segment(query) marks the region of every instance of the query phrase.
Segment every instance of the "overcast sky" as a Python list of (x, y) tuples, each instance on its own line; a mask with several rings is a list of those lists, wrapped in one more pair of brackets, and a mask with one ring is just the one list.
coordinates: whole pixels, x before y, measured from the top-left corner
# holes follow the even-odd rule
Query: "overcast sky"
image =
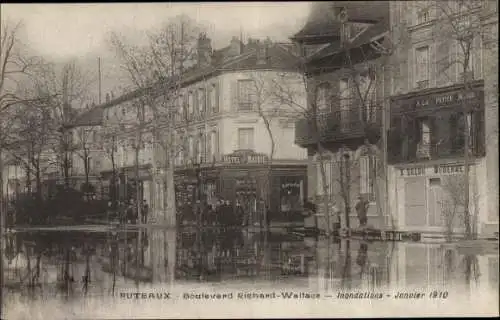
[(113, 54), (105, 44), (110, 31), (118, 30), (133, 37), (142, 31), (159, 25), (170, 17), (183, 13), (189, 15), (201, 23), (210, 25), (209, 35), (213, 40), (215, 49), (225, 46), (233, 35), (239, 36), (241, 27), (245, 39), (249, 36), (260, 38), (268, 36), (275, 40), (285, 40), (299, 30), (303, 25), (309, 9), (309, 2), (256, 2), (220, 3), (119, 3), (101, 4), (97, 3), (81, 4), (1, 4), (1, 18), (11, 20), (24, 20), (24, 42), (41, 55), (57, 60), (76, 56), (83, 62), (88, 61), (94, 63), (97, 56), (103, 57), (103, 78), (105, 87), (117, 87), (111, 79), (116, 78), (117, 66), (113, 59)]

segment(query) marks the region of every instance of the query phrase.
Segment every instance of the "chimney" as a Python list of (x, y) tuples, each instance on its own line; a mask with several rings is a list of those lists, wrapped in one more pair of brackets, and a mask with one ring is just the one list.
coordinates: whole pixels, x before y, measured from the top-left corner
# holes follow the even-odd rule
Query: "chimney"
[(260, 42), (258, 39), (256, 43), (257, 44), (256, 48), (257, 52), (257, 64), (260, 65), (267, 64), (268, 60), (268, 49), (270, 45), (270, 41), (269, 38), (264, 41)]
[(198, 66), (202, 67), (207, 66), (211, 64), (212, 49), (211, 44), (211, 39), (207, 37), (208, 36), (204, 33), (200, 33), (198, 40), (197, 48), (198, 60)]
[(230, 46), (229, 55), (233, 56), (237, 56), (241, 54), (242, 52), (241, 48), (242, 46), (241, 42), (238, 38), (233, 36), (230, 42)]

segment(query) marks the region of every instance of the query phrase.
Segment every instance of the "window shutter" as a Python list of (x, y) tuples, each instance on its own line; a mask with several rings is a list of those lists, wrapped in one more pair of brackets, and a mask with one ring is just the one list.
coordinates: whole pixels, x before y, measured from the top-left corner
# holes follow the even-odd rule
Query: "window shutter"
[(230, 109), (231, 111), (235, 111), (238, 110), (239, 94), (238, 85), (238, 81), (234, 81), (230, 83), (231, 97), (231, 104)]
[(211, 114), (212, 112), (212, 98), (215, 88), (213, 85), (209, 85), (206, 94), (206, 110), (207, 114)]
[(194, 110), (194, 114), (199, 113), (199, 89), (195, 89), (194, 91), (193, 89), (193, 94)]
[(214, 87), (215, 95), (215, 106), (214, 106), (216, 114), (220, 109), (220, 86), (219, 82), (217, 82)]

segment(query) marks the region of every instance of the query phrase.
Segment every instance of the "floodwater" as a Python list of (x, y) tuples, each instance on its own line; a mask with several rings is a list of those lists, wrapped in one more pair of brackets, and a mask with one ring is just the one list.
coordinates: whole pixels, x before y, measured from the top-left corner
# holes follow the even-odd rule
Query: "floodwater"
[(299, 234), (267, 233), (245, 229), (186, 228), (180, 229), (102, 232), (66, 231), (10, 232), (4, 242), (4, 319), (48, 319), (148, 317), (187, 317), (332, 316), (337, 317), (387, 315), (399, 316), (422, 315), (498, 314), (498, 242), (463, 244), (455, 243), (389, 242), (308, 237)]

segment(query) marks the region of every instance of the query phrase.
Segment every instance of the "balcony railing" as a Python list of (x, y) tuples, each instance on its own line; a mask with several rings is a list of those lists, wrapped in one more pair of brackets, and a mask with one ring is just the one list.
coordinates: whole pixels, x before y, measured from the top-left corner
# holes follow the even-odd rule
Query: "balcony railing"
[[(315, 119), (301, 119), (297, 121), (295, 129), (295, 142), (299, 145), (307, 145), (316, 144), (318, 139), (321, 142), (337, 142), (366, 137), (370, 139), (379, 137), (381, 133), (380, 131), (382, 124), (382, 116), (381, 107), (376, 106), (364, 111), (360, 109), (353, 110), (331, 111), (322, 111), (318, 112)], [(317, 136), (315, 133), (315, 127), (317, 127)]]

